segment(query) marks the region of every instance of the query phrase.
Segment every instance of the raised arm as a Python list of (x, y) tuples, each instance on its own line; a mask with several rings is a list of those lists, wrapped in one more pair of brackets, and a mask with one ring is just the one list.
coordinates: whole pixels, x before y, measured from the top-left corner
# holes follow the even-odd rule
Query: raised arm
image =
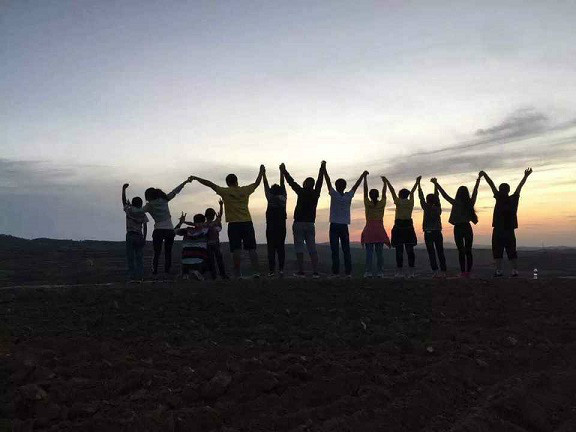
[(422, 209), (425, 209), (426, 207), (426, 203), (425, 199), (421, 186), (420, 182), (419, 181), (417, 186), (418, 188), (418, 194), (420, 202)]
[(359, 186), (363, 180), (365, 180), (367, 176), (369, 173), (368, 171), (364, 171), (358, 179), (351, 189), (351, 192), (354, 194)]
[(259, 173), (254, 183), (254, 186), (257, 188), (260, 184), (265, 174), (265, 167), (266, 166), (262, 165), (260, 167)]
[(390, 190), (391, 195), (394, 203), (396, 203), (396, 202), (398, 198), (395, 192), (395, 190), (391, 183), (389, 181), (385, 176), (380, 177), (382, 178), (382, 179), (386, 186), (387, 185)]
[(417, 177), (414, 185), (410, 192), (411, 198), (413, 195), (417, 188), (420, 183), (421, 179), (422, 176), (418, 176), (420, 177)]
[(285, 178), (284, 171), (283, 173), (281, 169), (280, 172), (280, 188), (281, 186), (284, 190), (285, 188)]
[(297, 193), (302, 189), (301, 186), (296, 183), (292, 177), (287, 171), (284, 163), (283, 162), (280, 166), (280, 171), (283, 175), (287, 182), (293, 190)]
[(383, 181), (382, 194), (382, 199), (385, 203), (386, 201), (387, 186), (387, 182), (385, 181)]
[(492, 180), (485, 171), (480, 171), (479, 176), (483, 176), (490, 187), (494, 195), (495, 195), (499, 192), (498, 191), (493, 181)]
[(219, 202), (219, 210), (217, 214), (217, 219), (221, 219), (223, 215), (223, 207), (224, 203), (222, 199), (220, 199)]
[(330, 193), (331, 191), (332, 193), (333, 189), (330, 177), (328, 173), (326, 168), (324, 168), (324, 178), (326, 182), (327, 187)]
[(212, 189), (217, 192), (217, 190), (220, 188), (216, 184), (208, 180), (200, 178), (195, 176), (191, 176), (190, 179), (195, 180), (199, 183), (203, 185)]
[(186, 217), (186, 213), (182, 212), (180, 217), (179, 218), (178, 224), (175, 226), (174, 230), (176, 231), (180, 229), (182, 225), (183, 224), (187, 221), (185, 221)]
[(129, 186), (129, 184), (127, 183), (123, 185), (122, 190), (122, 202), (123, 206), (129, 205), (129, 203), (126, 196), (126, 191)]
[(477, 199), (478, 192), (479, 186), (482, 176), (479, 174), (475, 184), (471, 198), (472, 204), (474, 205)]
[(524, 177), (523, 178), (517, 187), (515, 192), (514, 193), (515, 195), (519, 195), (522, 189), (528, 178), (532, 173), (533, 172), (532, 168), (527, 168), (524, 173)]
[(369, 196), (369, 192), (367, 180), (367, 176), (365, 176), (363, 180), (363, 194), (365, 202), (367, 199), (368, 201)]
[(188, 179), (180, 184), (169, 193), (168, 192), (167, 197), (168, 201), (172, 200), (184, 187), (187, 183), (191, 183), (195, 178), (191, 176)]
[(315, 189), (316, 193), (320, 194), (323, 185), (324, 175), (326, 172), (326, 161), (322, 161), (321, 164), (318, 175), (315, 185)]
[(441, 186), (438, 182), (436, 178), (432, 178), (431, 181), (438, 189), (438, 190), (440, 193), (444, 198), (447, 201), (451, 204), (453, 205), (455, 202), (455, 200), (446, 193), (446, 192)]
[(265, 192), (268, 196), (270, 190), (269, 183), (266, 174), (266, 172), (264, 172), (262, 176), (262, 181), (263, 179)]

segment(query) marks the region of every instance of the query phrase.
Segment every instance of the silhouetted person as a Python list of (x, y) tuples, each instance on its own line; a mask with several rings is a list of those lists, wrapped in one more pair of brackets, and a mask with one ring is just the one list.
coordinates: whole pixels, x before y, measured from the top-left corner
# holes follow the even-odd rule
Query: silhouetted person
[(387, 183), (383, 181), (382, 194), (382, 198), (379, 200), (379, 191), (375, 189), (368, 190), (367, 178), (365, 175), (363, 183), (366, 224), (361, 235), (361, 240), (366, 252), (366, 264), (364, 277), (373, 277), (373, 256), (375, 251), (376, 255), (378, 277), (383, 277), (383, 249), (384, 245), (390, 246), (390, 241), (383, 222), (386, 203), (386, 199)]
[[(429, 258), (431, 268), (434, 273), (433, 277), (444, 276), (447, 270), (443, 242), (441, 216), (442, 210), (439, 198), (438, 189), (435, 185), (433, 194), (428, 194), (425, 199), (421, 186), (420, 181), (418, 181), (418, 191), (420, 203), (423, 211), (423, 229), (425, 242)], [(438, 272), (438, 261), (442, 272), (441, 276)]]
[(386, 182), (391, 194), (396, 207), (395, 212), (395, 222), (392, 231), (391, 245), (395, 248), (397, 269), (396, 277), (402, 277), (403, 261), (404, 248), (408, 258), (408, 264), (411, 270), (407, 277), (415, 277), (413, 269), (415, 265), (415, 257), (414, 248), (417, 243), (417, 239), (413, 224), (412, 215), (414, 204), (414, 194), (421, 177), (418, 177), (412, 189), (401, 189), (397, 196), (392, 185), (385, 176), (381, 179)]
[[(208, 254), (207, 250), (208, 234), (209, 229), (206, 223), (206, 217), (202, 214), (196, 214), (193, 219), (193, 223), (191, 224), (185, 221), (186, 214), (182, 213), (178, 223), (174, 230), (176, 235), (183, 236), (181, 255), (181, 270), (183, 279), (188, 279), (190, 272), (198, 280), (205, 280), (203, 275), (208, 268)], [(181, 228), (182, 224), (186, 222), (189, 226), (185, 228)]]
[(297, 202), (294, 214), (293, 231), (295, 248), (298, 266), (298, 271), (295, 276), (304, 277), (303, 262), (305, 247), (310, 255), (314, 278), (319, 278), (318, 267), (318, 257), (315, 238), (315, 228), (316, 210), (322, 187), (326, 162), (323, 161), (320, 168), (316, 182), (310, 177), (305, 179), (302, 186), (298, 185), (290, 175), (286, 169), (284, 164), (280, 165), (280, 170), (284, 175), (287, 182), (297, 195)]
[(256, 248), (257, 247), (254, 228), (249, 209), (249, 197), (259, 186), (265, 171), (264, 165), (261, 165), (260, 170), (255, 182), (249, 185), (243, 186), (239, 186), (236, 174), (229, 174), (226, 178), (227, 187), (222, 187), (215, 184), (210, 181), (193, 176), (191, 177), (200, 183), (212, 189), (221, 197), (224, 202), (225, 216), (228, 223), (228, 233), (230, 249), (233, 255), (234, 271), (236, 277), (241, 277), (241, 252), (242, 248), (248, 251), (253, 271), (253, 277), (260, 277), (257, 253)]
[(143, 251), (146, 243), (147, 231), (147, 223), (149, 220), (145, 213), (137, 210), (142, 208), (143, 203), (141, 197), (134, 197), (131, 203), (126, 197), (126, 189), (130, 186), (126, 182), (122, 189), (122, 202), (126, 218), (126, 252), (128, 271), (128, 277), (130, 282), (143, 280)]
[(266, 233), (269, 268), (269, 277), (275, 276), (276, 260), (276, 255), (278, 259), (278, 266), (279, 276), (282, 277), (284, 273), (285, 257), (286, 223), (287, 215), (286, 211), (287, 197), (284, 181), (284, 173), (280, 171), (280, 184), (269, 185), (266, 173), (264, 173), (263, 179), (265, 191), (265, 196), (267, 200), (266, 221)]
[(208, 227), (208, 240), (207, 245), (209, 268), (211, 273), (212, 279), (216, 280), (218, 272), (222, 279), (229, 279), (226, 273), (220, 246), (220, 240), (219, 236), (222, 229), (221, 219), (223, 215), (223, 201), (219, 199), (219, 210), (218, 214), (213, 208), (206, 209), (205, 214), (206, 220)]
[(351, 258), (349, 231), (348, 226), (351, 220), (350, 213), (351, 203), (357, 189), (362, 181), (368, 175), (368, 171), (364, 171), (350, 190), (346, 193), (347, 181), (341, 178), (337, 179), (333, 189), (331, 181), (326, 169), (324, 169), (324, 175), (331, 199), (330, 208), (330, 227), (329, 234), (332, 257), (332, 272), (333, 276), (338, 276), (340, 269), (340, 261), (339, 250), (341, 245), (344, 258), (345, 273), (347, 277), (351, 276), (352, 267)]
[(502, 277), (502, 263), (504, 250), (506, 250), (507, 255), (512, 267), (512, 277), (518, 277), (517, 262), (517, 254), (515, 230), (518, 226), (517, 212), (519, 203), (520, 193), (527, 179), (532, 173), (532, 168), (525, 169), (523, 178), (512, 195), (509, 195), (510, 189), (510, 185), (506, 183), (502, 183), (497, 190), (491, 178), (483, 170), (479, 174), (484, 177), (491, 188), (496, 202), (494, 209), (493, 216), (492, 250), (496, 268), (494, 277)]
[(168, 203), (183, 189), (186, 184), (191, 182), (191, 177), (179, 185), (167, 195), (162, 190), (155, 188), (148, 188), (145, 192), (145, 198), (147, 202), (140, 211), (149, 213), (155, 221), (154, 230), (152, 235), (154, 252), (153, 263), (153, 274), (156, 275), (158, 271), (159, 256), (162, 250), (162, 246), (164, 243), (165, 257), (165, 264), (164, 269), (165, 273), (169, 273), (172, 261), (172, 249), (174, 242), (175, 234)]
[(450, 197), (440, 185), (436, 178), (432, 178), (431, 182), (436, 185), (441, 194), (452, 206), (449, 221), (454, 227), (454, 239), (458, 250), (460, 267), (462, 277), (469, 278), (473, 265), (473, 255), (472, 251), (473, 243), (473, 230), (470, 223), (477, 224), (478, 218), (474, 208), (476, 202), (481, 175), (477, 179), (471, 197), (467, 186), (460, 186), (457, 191), (455, 198)]

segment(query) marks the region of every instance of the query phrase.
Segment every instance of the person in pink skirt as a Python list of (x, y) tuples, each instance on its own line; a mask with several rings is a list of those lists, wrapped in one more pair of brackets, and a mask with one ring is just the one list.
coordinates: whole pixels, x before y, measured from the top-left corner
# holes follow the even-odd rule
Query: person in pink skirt
[(364, 277), (369, 278), (374, 276), (373, 267), (373, 257), (375, 252), (376, 254), (378, 277), (383, 277), (383, 248), (385, 244), (389, 249), (391, 245), (387, 232), (384, 227), (383, 219), (386, 203), (387, 182), (383, 182), (382, 194), (382, 198), (379, 200), (379, 191), (375, 189), (368, 190), (367, 178), (364, 176), (364, 199), (366, 223), (361, 235), (361, 242), (366, 251), (366, 265)]

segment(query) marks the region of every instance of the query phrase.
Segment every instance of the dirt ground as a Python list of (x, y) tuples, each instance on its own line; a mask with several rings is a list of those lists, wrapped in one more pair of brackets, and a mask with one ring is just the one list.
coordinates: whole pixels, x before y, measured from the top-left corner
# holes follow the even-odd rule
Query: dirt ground
[(576, 431), (576, 282), (566, 279), (534, 280), (352, 280), (273, 280), (203, 283), (159, 283), (61, 288), (0, 289), (1, 348), (0, 388), (4, 388), (0, 407), (1, 430), (104, 431), (486, 431)]

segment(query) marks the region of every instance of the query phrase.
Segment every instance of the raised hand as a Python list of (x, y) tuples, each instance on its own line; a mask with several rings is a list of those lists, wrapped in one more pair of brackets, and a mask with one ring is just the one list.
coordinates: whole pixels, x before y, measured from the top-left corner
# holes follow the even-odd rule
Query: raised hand
[(431, 178), (431, 183), (436, 184), (437, 184), (438, 180), (437, 182), (437, 178), (433, 177), (435, 178)]
[(322, 161), (321, 162), (321, 166), (325, 167), (326, 165), (326, 161), (324, 160)]
[(362, 175), (363, 177), (367, 177), (369, 175), (369, 171), (365, 170)]
[(417, 183), (420, 184), (422, 177), (423, 176), (418, 176), (416, 179)]
[(179, 216), (179, 221), (181, 224), (185, 222), (186, 218), (186, 213), (182, 212), (180, 218)]
[(260, 172), (263, 173), (266, 171), (265, 166), (262, 164), (260, 167)]
[(129, 186), (128, 182), (127, 184), (126, 182), (123, 186), (123, 188), (124, 190), (128, 188)]
[(187, 180), (189, 182), (187, 183), (191, 183), (194, 179), (195, 181), (195, 177), (193, 176), (189, 176)]
[(481, 170), (478, 174), (478, 177), (482, 177), (486, 176), (486, 172), (482, 170), (482, 172)]
[(281, 172), (285, 172), (286, 170), (286, 168), (285, 163), (281, 163), (279, 167), (279, 168)]
[(525, 177), (527, 177), (532, 174), (533, 170), (532, 168), (527, 168), (524, 173)]
[(381, 176), (382, 181), (385, 183), (389, 182), (388, 181), (386, 177), (385, 176)]

